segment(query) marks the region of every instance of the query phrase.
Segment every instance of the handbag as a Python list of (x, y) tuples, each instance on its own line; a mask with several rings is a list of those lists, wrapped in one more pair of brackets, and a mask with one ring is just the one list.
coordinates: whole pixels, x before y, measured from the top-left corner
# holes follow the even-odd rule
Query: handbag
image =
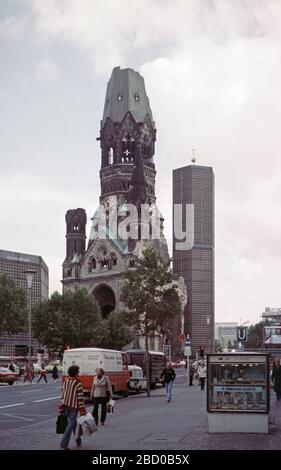
[(110, 399), (108, 403), (107, 404), (107, 408), (106, 406), (107, 413), (111, 414), (112, 413), (114, 412), (114, 407), (115, 401), (111, 399)]
[(62, 414), (61, 414), (59, 415), (58, 415), (56, 423), (56, 433), (59, 434), (64, 434), (65, 431), (68, 423), (68, 419), (66, 415)]

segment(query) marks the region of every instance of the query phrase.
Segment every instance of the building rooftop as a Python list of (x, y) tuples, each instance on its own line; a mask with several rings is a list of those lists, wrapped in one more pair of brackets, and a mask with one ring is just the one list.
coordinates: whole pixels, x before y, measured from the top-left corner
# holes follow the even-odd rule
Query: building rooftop
[(148, 97), (146, 93), (144, 81), (143, 77), (137, 72), (129, 68), (122, 69), (119, 67), (115, 67), (112, 72), (112, 74), (107, 86), (102, 123), (102, 128), (108, 116), (114, 123), (123, 121), (123, 119), (129, 110), (136, 122), (144, 122), (147, 116), (149, 116), (152, 125), (155, 127), (150, 106)]
[(32, 255), (28, 254), (15, 252), (4, 250), (0, 250), (0, 259), (4, 259), (9, 261), (13, 261), (31, 263), (37, 264), (44, 265), (47, 270), (48, 270), (48, 268), (41, 256)]

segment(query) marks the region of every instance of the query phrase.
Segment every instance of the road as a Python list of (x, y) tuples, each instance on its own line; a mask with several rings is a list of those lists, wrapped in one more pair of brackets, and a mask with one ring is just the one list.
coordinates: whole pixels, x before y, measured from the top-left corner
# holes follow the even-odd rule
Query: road
[[(173, 394), (171, 403), (166, 402), (164, 389), (160, 387), (151, 392), (151, 397), (147, 399), (146, 394), (133, 395), (117, 401), (114, 414), (108, 416), (104, 427), (99, 426), (98, 432), (88, 438), (83, 438), (83, 444), (81, 450), (176, 450), (196, 450), (211, 449), (215, 450), (230, 449), (234, 450), (251, 449), (281, 449), (281, 402), (276, 400), (273, 393), (271, 400), (270, 433), (266, 435), (260, 434), (209, 434), (207, 426), (206, 393), (195, 383), (193, 387), (187, 386), (186, 373), (185, 369), (178, 369), (176, 381), (173, 387)], [(0, 386), (0, 449), (55, 450), (59, 448), (60, 436), (55, 434), (55, 425), (60, 393), (60, 382), (47, 384), (41, 383), (29, 385)], [(92, 412), (92, 405), (88, 403), (87, 408)], [(75, 450), (75, 445), (72, 439), (70, 445)]]
[(31, 383), (10, 385), (0, 384), (0, 431), (11, 430), (24, 427), (28, 424), (41, 423), (53, 417), (57, 414), (57, 408), (60, 395), (61, 385), (59, 381), (52, 383), (49, 378), (48, 384), (44, 382), (29, 384)]

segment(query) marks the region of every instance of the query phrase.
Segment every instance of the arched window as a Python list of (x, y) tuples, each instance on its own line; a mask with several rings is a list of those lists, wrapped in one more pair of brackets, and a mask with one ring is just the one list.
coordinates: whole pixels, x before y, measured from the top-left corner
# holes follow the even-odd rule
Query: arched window
[(93, 272), (94, 269), (95, 271), (96, 267), (96, 260), (95, 258), (91, 258), (89, 261), (88, 266), (88, 271), (89, 273)]
[(108, 153), (108, 164), (111, 165), (113, 164), (113, 149), (111, 146)]
[(111, 262), (112, 266), (116, 266), (117, 264), (117, 257), (115, 253), (111, 253), (110, 258), (111, 258)]
[(122, 163), (130, 163), (134, 161), (135, 153), (135, 142), (133, 138), (132, 138), (130, 134), (127, 134), (125, 138), (122, 141), (122, 157), (121, 159)]

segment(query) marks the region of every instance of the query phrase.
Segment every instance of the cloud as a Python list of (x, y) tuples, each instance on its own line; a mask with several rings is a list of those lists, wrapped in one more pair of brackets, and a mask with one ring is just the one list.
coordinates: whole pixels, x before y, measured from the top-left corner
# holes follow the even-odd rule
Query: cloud
[(26, 30), (27, 24), (27, 20), (25, 16), (21, 17), (9, 16), (4, 18), (1, 20), (0, 18), (0, 37), (6, 38), (9, 39), (13, 39), (17, 38), (22, 35), (22, 33)]
[[(256, 318), (266, 305), (278, 306), (280, 302), (281, 169), (280, 160), (281, 136), (280, 130), (281, 112), (281, 67), (280, 54), (281, 32), (280, 26), (281, 4), (279, 0), (235, 0), (176, 0), (108, 1), (88, 0), (24, 0), (30, 26), (30, 39), (39, 47), (42, 58), (36, 67), (36, 77), (41, 80), (58, 80), (57, 68), (63, 69), (63, 56), (54, 52), (67, 50), (70, 58), (77, 53), (90, 64), (93, 74), (89, 82), (89, 93), (102, 79), (104, 87), (114, 65), (128, 66), (139, 69), (144, 78), (158, 132), (155, 159), (157, 174), (157, 192), (158, 204), (165, 217), (166, 234), (170, 239), (171, 227), (171, 177), (173, 168), (190, 164), (192, 145), (196, 148), (197, 164), (214, 166), (216, 186), (216, 318), (234, 320), (246, 311), (246, 317)], [(50, 158), (65, 159), (65, 179), (72, 180), (66, 157), (58, 152), (54, 141)], [(70, 207), (74, 207), (80, 186), (84, 201), (88, 196), (77, 182), (75, 194), (69, 194), (68, 188), (64, 188)], [(63, 193), (52, 185), (52, 199), (65, 203)], [(32, 193), (25, 192), (25, 197), (35, 201), (37, 194), (36, 187)], [(70, 123), (77, 110), (73, 104), (73, 116), (69, 106), (67, 110)], [(13, 31), (12, 21), (6, 23), (6, 34)], [(98, 187), (98, 173), (92, 177)], [(68, 133), (67, 138), (71, 147), (72, 134)], [(82, 148), (90, 154), (94, 149)], [(38, 200), (45, 199), (41, 192)]]
[(36, 66), (36, 76), (38, 80), (43, 81), (50, 82), (55, 80), (56, 79), (57, 71), (57, 66), (55, 62), (52, 58), (48, 57), (45, 57), (38, 62)]

